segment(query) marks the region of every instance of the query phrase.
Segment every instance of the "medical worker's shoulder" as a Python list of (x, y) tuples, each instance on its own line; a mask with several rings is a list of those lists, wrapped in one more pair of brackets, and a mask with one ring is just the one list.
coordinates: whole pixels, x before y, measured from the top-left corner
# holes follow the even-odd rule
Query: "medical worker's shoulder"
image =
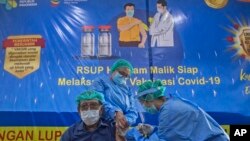
[(172, 110), (170, 106), (171, 103), (169, 101), (165, 101), (161, 107), (159, 111), (159, 117), (168, 116), (169, 114)]
[(191, 105), (180, 99), (176, 98), (171, 98), (169, 99), (168, 99), (166, 103), (165, 110), (169, 110), (171, 114), (172, 113), (182, 113), (191, 112), (195, 112), (198, 110)]

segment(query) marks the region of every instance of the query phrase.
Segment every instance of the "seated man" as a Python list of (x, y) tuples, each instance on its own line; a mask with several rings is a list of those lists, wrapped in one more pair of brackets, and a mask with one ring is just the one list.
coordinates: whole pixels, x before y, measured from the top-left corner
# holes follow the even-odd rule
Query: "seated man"
[(112, 122), (108, 122), (102, 119), (102, 115), (104, 110), (103, 102), (104, 104), (104, 99), (102, 94), (98, 92), (94, 91), (87, 91), (80, 94), (77, 98), (76, 102), (77, 100), (78, 107), (77, 109), (80, 116), (82, 120), (74, 124), (65, 131), (61, 138), (61, 141), (115, 141), (115, 126)]

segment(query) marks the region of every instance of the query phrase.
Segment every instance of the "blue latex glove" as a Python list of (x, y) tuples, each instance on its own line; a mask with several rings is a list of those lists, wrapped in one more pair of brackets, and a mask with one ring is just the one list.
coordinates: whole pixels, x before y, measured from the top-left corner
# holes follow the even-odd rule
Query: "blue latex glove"
[(138, 123), (137, 130), (145, 137), (149, 137), (152, 133), (154, 129), (154, 127), (148, 124), (144, 124), (140, 123), (139, 125)]

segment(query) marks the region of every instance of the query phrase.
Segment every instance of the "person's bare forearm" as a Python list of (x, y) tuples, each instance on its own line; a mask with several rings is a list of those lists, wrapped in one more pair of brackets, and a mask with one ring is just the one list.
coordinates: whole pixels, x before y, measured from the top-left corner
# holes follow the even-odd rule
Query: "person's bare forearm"
[(145, 44), (145, 43), (147, 39), (147, 34), (142, 25), (140, 25), (140, 31), (142, 36), (142, 40), (141, 43), (144, 44)]

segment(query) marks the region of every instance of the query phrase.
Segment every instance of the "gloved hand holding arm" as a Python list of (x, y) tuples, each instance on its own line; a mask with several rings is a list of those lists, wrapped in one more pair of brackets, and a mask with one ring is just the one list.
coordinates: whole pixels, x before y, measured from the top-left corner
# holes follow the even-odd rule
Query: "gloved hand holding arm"
[(103, 103), (104, 107), (105, 110), (103, 111), (105, 111), (104, 114), (105, 119), (109, 119), (116, 120), (116, 116), (118, 112), (120, 116), (119, 117), (121, 120), (123, 115), (124, 116), (121, 109), (111, 105), (110, 103), (106, 102), (105, 102)]
[(144, 124), (140, 123), (141, 124), (138, 124), (137, 128), (140, 133), (145, 137), (149, 137), (154, 131), (155, 128), (152, 126), (148, 124)]

